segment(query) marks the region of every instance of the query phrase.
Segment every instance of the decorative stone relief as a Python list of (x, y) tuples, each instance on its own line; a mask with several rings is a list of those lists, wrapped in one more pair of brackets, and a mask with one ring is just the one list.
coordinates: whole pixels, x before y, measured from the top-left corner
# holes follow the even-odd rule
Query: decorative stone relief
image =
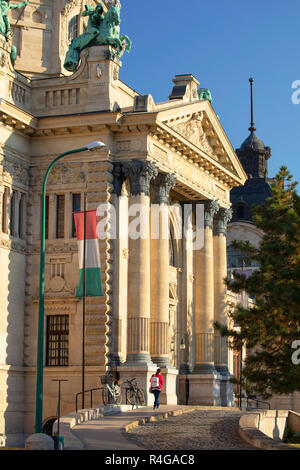
[(185, 137), (185, 138), (204, 151), (215, 158), (215, 153), (203, 128), (202, 122), (204, 118), (204, 112), (193, 114), (191, 118), (187, 121), (176, 124), (169, 124), (174, 130)]
[[(53, 185), (75, 183), (84, 183), (86, 180), (86, 175), (83, 169), (84, 164), (75, 164), (66, 166), (64, 163), (54, 165), (49, 176), (48, 183)], [(46, 169), (41, 169), (34, 166), (31, 170), (31, 185), (41, 185), (43, 181)]]

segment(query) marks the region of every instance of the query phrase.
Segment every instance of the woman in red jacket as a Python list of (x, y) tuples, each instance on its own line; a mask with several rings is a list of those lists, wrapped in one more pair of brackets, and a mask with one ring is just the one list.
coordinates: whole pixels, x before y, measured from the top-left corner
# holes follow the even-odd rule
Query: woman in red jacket
[(159, 408), (159, 398), (162, 388), (164, 384), (164, 380), (161, 374), (160, 375), (161, 369), (157, 369), (156, 374), (153, 374), (150, 380), (151, 386), (151, 392), (154, 393), (155, 400), (154, 404), (153, 409), (158, 408)]

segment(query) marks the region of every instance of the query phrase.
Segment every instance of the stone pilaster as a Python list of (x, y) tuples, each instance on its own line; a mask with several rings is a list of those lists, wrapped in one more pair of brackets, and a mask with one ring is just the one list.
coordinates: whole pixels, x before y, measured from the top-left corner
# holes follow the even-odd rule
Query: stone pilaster
[(203, 247), (195, 252), (195, 268), (196, 278), (195, 301), (195, 362), (194, 373), (212, 373), (214, 370), (214, 331), (213, 327), (214, 317), (214, 270), (213, 247), (213, 219), (219, 208), (217, 201), (205, 201), (204, 218), (204, 243)]
[(151, 214), (151, 220), (152, 224), (151, 229), (151, 296), (150, 347), (152, 361), (162, 368), (170, 367), (169, 358), (170, 345), (169, 342), (169, 209), (168, 207), (170, 190), (175, 186), (176, 178), (172, 175), (160, 173), (153, 181), (152, 186), (152, 198), (153, 204)]
[[(232, 213), (231, 209), (227, 209), (221, 208), (218, 212), (215, 218), (213, 242), (214, 246), (214, 320), (224, 325), (227, 325), (226, 298), (226, 293), (227, 289), (224, 280), (227, 274), (226, 238), (227, 224), (232, 219)], [(228, 375), (228, 350), (226, 338), (222, 338), (218, 330), (215, 334), (215, 353), (214, 355), (215, 367), (218, 372), (224, 375)]]
[[(150, 351), (150, 183), (152, 178), (158, 174), (157, 168), (154, 163), (147, 161), (134, 160), (124, 163), (123, 170), (125, 176), (129, 177), (130, 183), (129, 220), (129, 250), (128, 273), (128, 329), (127, 364), (133, 363), (137, 365), (147, 364), (151, 364)], [(139, 220), (135, 220), (138, 216)]]

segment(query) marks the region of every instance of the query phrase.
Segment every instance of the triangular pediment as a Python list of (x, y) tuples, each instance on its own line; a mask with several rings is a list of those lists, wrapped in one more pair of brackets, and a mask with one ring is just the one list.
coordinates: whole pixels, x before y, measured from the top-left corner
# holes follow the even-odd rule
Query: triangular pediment
[(164, 127), (176, 133), (179, 137), (181, 136), (185, 141), (198, 149), (202, 153), (217, 162), (233, 174), (245, 181), (246, 175), (240, 162), (221, 125), (219, 120), (208, 101), (199, 101), (195, 103), (163, 111), (159, 114), (158, 119)]

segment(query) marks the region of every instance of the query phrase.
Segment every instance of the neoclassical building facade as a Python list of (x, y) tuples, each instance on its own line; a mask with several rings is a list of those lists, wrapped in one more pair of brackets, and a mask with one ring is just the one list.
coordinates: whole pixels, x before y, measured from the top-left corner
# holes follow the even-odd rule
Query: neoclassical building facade
[[(15, 66), (11, 63), (7, 42), (0, 36), (0, 71), (1, 89), (0, 112), (0, 184), (1, 198), (0, 257), (1, 261), (0, 306), (0, 439), (10, 445), (18, 445), (34, 430), (39, 281), (40, 222), (42, 182), (47, 167), (56, 156), (71, 149), (80, 148), (92, 141), (101, 140), (107, 145), (94, 153), (85, 152), (68, 156), (54, 167), (48, 180), (46, 206), (46, 239), (43, 421), (45, 425), (57, 416), (57, 378), (67, 379), (62, 388), (62, 414), (74, 411), (76, 393), (81, 391), (82, 369), (82, 302), (76, 295), (79, 267), (73, 212), (83, 210), (84, 194), (87, 199), (87, 209), (97, 209), (102, 233), (99, 240), (104, 296), (87, 298), (85, 349), (85, 389), (100, 387), (99, 377), (109, 370), (123, 379), (135, 376), (152, 404), (148, 391), (150, 375), (160, 366), (166, 381), (161, 403), (217, 405), (233, 405), (233, 397), (229, 379), (233, 369), (232, 353), (213, 327), (213, 321), (227, 322), (227, 294), (223, 280), (227, 272), (226, 249), (226, 228), (231, 216), (230, 190), (244, 184), (247, 176), (209, 101), (198, 98), (199, 81), (192, 75), (175, 75), (167, 102), (155, 103), (151, 95), (141, 95), (119, 79), (121, 63), (110, 46), (93, 46), (82, 51), (80, 65), (74, 74), (63, 71), (63, 61), (70, 39), (85, 28), (81, 15), (85, 2), (93, 6), (97, 1), (30, 1), (15, 29), (14, 40), (19, 51)], [(194, 242), (198, 230), (199, 244)], [(139, 228), (135, 223), (139, 214)]]

